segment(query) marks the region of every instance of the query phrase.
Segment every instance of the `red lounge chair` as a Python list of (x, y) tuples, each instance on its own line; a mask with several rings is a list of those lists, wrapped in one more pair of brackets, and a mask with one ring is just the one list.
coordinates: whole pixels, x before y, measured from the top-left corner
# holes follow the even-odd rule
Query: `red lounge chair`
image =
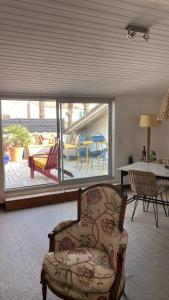
[[(55, 145), (51, 147), (48, 154), (36, 154), (28, 157), (28, 165), (30, 168), (30, 174), (31, 178), (34, 178), (34, 171), (35, 171), (39, 172), (47, 177), (56, 181), (58, 181), (58, 177), (50, 173), (52, 169), (57, 169), (60, 171), (62, 170), (58, 168), (58, 160), (57, 162), (58, 156), (58, 148), (56, 143)], [(63, 170), (63, 172), (67, 175), (71, 177), (73, 177), (73, 174), (70, 172), (66, 170)]]

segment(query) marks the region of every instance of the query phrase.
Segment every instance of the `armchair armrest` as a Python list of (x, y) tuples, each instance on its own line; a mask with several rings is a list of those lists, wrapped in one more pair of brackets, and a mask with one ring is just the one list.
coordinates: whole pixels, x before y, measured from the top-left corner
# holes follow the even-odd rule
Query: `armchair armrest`
[(65, 220), (67, 221), (63, 221), (58, 224), (54, 227), (53, 231), (55, 234), (60, 232), (64, 229), (65, 229), (70, 226), (77, 223), (79, 221), (75, 220)]
[(112, 240), (109, 239), (111, 238), (107, 238), (106, 243), (104, 243), (104, 247), (109, 256), (111, 265), (114, 270), (118, 269), (117, 268), (118, 260), (124, 260), (125, 256), (126, 249), (128, 240), (128, 235), (127, 231), (123, 230), (122, 232), (118, 230), (116, 230), (112, 236)]
[(119, 244), (118, 256), (122, 254), (124, 254), (124, 253), (126, 250), (127, 245), (128, 241), (128, 234), (126, 230), (123, 230), (121, 234), (120, 245)]
[(58, 224), (54, 227), (53, 231), (48, 234), (49, 242), (49, 252), (50, 252), (54, 251), (55, 247), (54, 245), (54, 241), (55, 235), (56, 235), (69, 227), (72, 225), (77, 223), (79, 221), (75, 220), (65, 220), (67, 221), (63, 221)]
[(120, 299), (121, 296), (124, 290), (125, 282), (125, 276), (124, 265), (126, 249), (128, 241), (128, 234), (126, 230), (124, 230), (120, 233), (121, 235), (118, 252), (117, 253), (117, 266), (113, 288), (111, 294), (112, 299)]

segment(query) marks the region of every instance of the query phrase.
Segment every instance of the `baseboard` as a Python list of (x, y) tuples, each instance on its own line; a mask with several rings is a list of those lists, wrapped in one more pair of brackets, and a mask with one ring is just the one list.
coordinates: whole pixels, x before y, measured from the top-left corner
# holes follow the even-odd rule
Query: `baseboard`
[(74, 191), (69, 191), (57, 193), (47, 194), (41, 195), (37, 195), (37, 194), (33, 196), (32, 195), (20, 197), (10, 198), (6, 198), (4, 206), (5, 206), (5, 210), (8, 211), (22, 209), (35, 207), (52, 204), (61, 203), (69, 201), (73, 201), (77, 200), (78, 196), (78, 191), (76, 190)]
[[(78, 199), (78, 189), (69, 191), (62, 192), (56, 192), (41, 194), (29, 195), (25, 196), (11, 197), (5, 199), (5, 203), (2, 204), (5, 208), (6, 211), (9, 211), (21, 209), (30, 208), (47, 205), (51, 204), (64, 203), (62, 202), (74, 201)], [(117, 183), (112, 184), (115, 185), (120, 191), (120, 185), (121, 184)]]
[(126, 189), (131, 189), (131, 188), (130, 184), (125, 184), (123, 187)]

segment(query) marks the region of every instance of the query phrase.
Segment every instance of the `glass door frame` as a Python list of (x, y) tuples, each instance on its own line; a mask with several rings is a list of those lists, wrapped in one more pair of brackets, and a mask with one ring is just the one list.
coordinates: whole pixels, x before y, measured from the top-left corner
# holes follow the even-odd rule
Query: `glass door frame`
[[(5, 184), (4, 186), (5, 182), (5, 175), (4, 171), (3, 154), (3, 142), (2, 125), (2, 119), (1, 117), (0, 128), (0, 170), (2, 170), (0, 178), (0, 203), (3, 203), (4, 202), (5, 194), (5, 188), (4, 190)], [(0, 102), (0, 116), (2, 116), (1, 101)]]
[[(108, 148), (108, 173), (109, 174), (105, 175), (94, 176), (96, 182), (98, 182), (102, 181), (106, 179), (113, 179), (113, 170), (112, 165), (114, 157), (114, 138), (113, 129), (115, 126), (114, 109), (115, 109), (114, 105), (115, 99), (113, 98), (108, 98), (107, 100), (105, 97), (103, 102), (103, 98), (90, 98), (84, 97), (86, 98), (76, 97), (69, 97), (67, 98), (60, 98), (60, 117), (62, 114), (62, 104), (67, 103), (91, 103), (108, 104), (108, 135), (109, 139)], [(64, 186), (68, 184), (73, 184), (76, 179), (77, 184), (78, 183), (84, 183), (89, 181), (92, 177), (69, 179), (64, 180), (64, 176), (62, 171), (62, 177), (61, 175), (62, 181), (60, 182), (60, 186)], [(63, 132), (61, 124), (60, 126), (60, 133), (61, 145), (63, 142)], [(61, 159), (61, 165), (63, 168), (63, 156)]]
[[(37, 97), (31, 96), (33, 97), (1, 97), (0, 102), (0, 114), (1, 118), (0, 127), (0, 139), (1, 143), (0, 150), (0, 166), (3, 171), (0, 177), (0, 204), (6, 196), (30, 195), (32, 194), (59, 191), (66, 190), (80, 186), (83, 184), (85, 186), (91, 182), (91, 177), (72, 179), (63, 180), (63, 175), (60, 169), (62, 165), (60, 153), (61, 141), (61, 121), (62, 123), (61, 114), (61, 105), (59, 104), (66, 103), (93, 103), (108, 104), (108, 135), (109, 139), (108, 148), (108, 175), (96, 176), (94, 178), (94, 182), (99, 182), (103, 181), (107, 182), (113, 180), (113, 170), (112, 166), (114, 155), (114, 151), (115, 147), (114, 142), (114, 135), (112, 130), (115, 130), (115, 120), (114, 116), (115, 108), (115, 98), (109, 98), (103, 97), (99, 98), (89, 97), (59, 97), (41, 96)], [(28, 187), (12, 189), (5, 191), (5, 177), (3, 161), (3, 154), (2, 143), (3, 139), (2, 130), (2, 119), (1, 100), (11, 100), (26, 101), (30, 100), (35, 101), (41, 100), (42, 101), (56, 101), (56, 123), (57, 137), (59, 142), (58, 161), (58, 172), (59, 184), (47, 184), (39, 186), (28, 186)]]

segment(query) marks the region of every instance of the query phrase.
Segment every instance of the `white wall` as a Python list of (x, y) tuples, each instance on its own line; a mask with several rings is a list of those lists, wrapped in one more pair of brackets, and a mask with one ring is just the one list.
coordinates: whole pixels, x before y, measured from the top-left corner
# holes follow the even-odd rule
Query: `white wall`
[[(128, 164), (128, 158), (130, 154), (132, 154), (135, 162), (138, 161), (141, 157), (143, 146), (146, 145), (146, 128), (139, 128), (139, 118), (140, 114), (153, 113), (159, 113), (161, 101), (158, 97), (141, 95), (143, 96), (120, 96), (116, 98), (115, 111), (115, 122), (116, 126), (115, 133), (115, 169)], [(156, 157), (169, 158), (169, 142), (167, 139), (167, 130), (169, 127), (169, 121), (167, 125), (165, 120), (161, 125), (157, 127), (151, 128), (151, 149), (155, 150), (158, 156)], [(116, 170), (115, 173), (115, 179), (119, 180), (120, 176), (120, 172)]]
[(86, 128), (83, 128), (84, 135), (85, 134), (90, 136), (94, 135), (98, 135), (96, 134), (100, 133), (104, 136), (107, 141), (108, 139), (108, 114), (106, 112), (100, 117), (99, 118), (99, 119), (94, 121), (94, 122), (89, 124)]

